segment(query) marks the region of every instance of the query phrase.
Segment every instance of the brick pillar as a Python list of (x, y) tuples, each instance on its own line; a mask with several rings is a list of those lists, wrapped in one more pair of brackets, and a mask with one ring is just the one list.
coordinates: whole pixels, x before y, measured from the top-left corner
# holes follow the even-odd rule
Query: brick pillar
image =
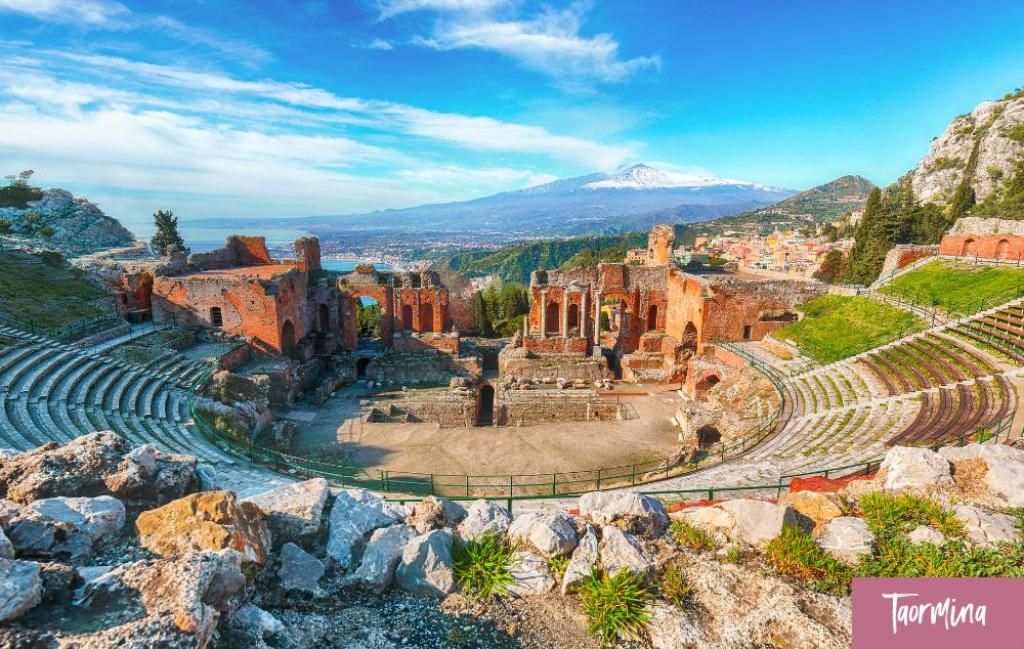
[(580, 292), (580, 297), (581, 303), (578, 311), (579, 315), (579, 337), (586, 339), (587, 337), (587, 333), (586, 324), (588, 319), (587, 315), (588, 311), (587, 297), (588, 293), (586, 289)]
[(560, 333), (563, 338), (568, 338), (568, 309), (570, 298), (569, 290), (563, 289), (562, 294), (562, 299), (560, 319)]
[(542, 339), (546, 338), (547, 328), (547, 290), (543, 288), (540, 292), (541, 296), (540, 330), (540, 338)]
[(594, 322), (593, 324), (594, 346), (600, 346), (601, 342), (601, 329), (600, 325), (601, 303), (601, 291), (596, 289), (595, 294)]

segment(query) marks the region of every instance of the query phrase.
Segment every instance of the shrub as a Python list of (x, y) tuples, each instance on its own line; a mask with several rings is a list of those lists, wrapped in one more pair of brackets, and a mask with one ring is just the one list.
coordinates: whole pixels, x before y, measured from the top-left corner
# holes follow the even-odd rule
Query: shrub
[(931, 171), (935, 172), (952, 169), (955, 169), (963, 166), (963, 162), (953, 158), (943, 156), (937, 158), (932, 162)]
[(6, 234), (10, 232), (12, 223), (9, 220), (0, 218), (0, 234)]
[(566, 556), (556, 556), (548, 560), (548, 567), (551, 573), (556, 575), (561, 578), (564, 577), (570, 559)]
[(692, 590), (686, 581), (684, 574), (678, 563), (673, 562), (666, 565), (662, 579), (661, 590), (661, 594), (670, 602), (679, 608), (683, 608), (686, 601), (690, 595)]
[(603, 646), (614, 644), (621, 640), (640, 640), (649, 623), (649, 617), (645, 609), (648, 593), (644, 585), (642, 576), (624, 569), (611, 578), (595, 568), (582, 582), (580, 590), (583, 611), (589, 622), (588, 632), (599, 637)]
[(1016, 142), (1024, 144), (1024, 124), (1019, 124), (1007, 130), (1006, 137)]
[(43, 237), (48, 239), (53, 236), (57, 232), (54, 228), (48, 225), (45, 225), (38, 230), (38, 234)]
[(857, 576), (872, 577), (1017, 577), (1024, 575), (1024, 543), (1002, 543), (991, 548), (969, 547), (961, 540), (948, 541), (942, 545), (926, 544), (915, 545), (902, 533), (876, 540), (877, 552), (863, 561), (856, 569)]
[(674, 519), (671, 528), (674, 537), (678, 543), (691, 549), (697, 551), (714, 551), (718, 548), (711, 536), (703, 530), (697, 528), (683, 519)]
[(512, 557), (512, 549), (506, 544), (501, 536), (496, 534), (487, 534), (467, 541), (457, 541), (453, 549), (453, 572), (463, 589), (472, 596), (487, 599), (505, 594), (513, 581), (511, 573)]
[(810, 535), (795, 527), (786, 527), (782, 534), (771, 541), (765, 551), (766, 557), (780, 574), (808, 583), (813, 590), (839, 595), (846, 595), (850, 589), (852, 575), (849, 567), (829, 555), (821, 549)]
[(989, 177), (994, 180), (998, 180), (1002, 179), (1004, 175), (1004, 171), (1000, 168), (995, 166), (990, 166), (986, 168), (986, 172)]
[(895, 533), (907, 533), (921, 525), (930, 525), (949, 537), (958, 537), (963, 535), (963, 525), (957, 520), (952, 512), (930, 500), (908, 494), (895, 495), (880, 493), (868, 493), (861, 499), (860, 506), (865, 521), (877, 536), (889, 536)]
[(737, 545), (733, 545), (727, 550), (726, 557), (726, 561), (733, 564), (738, 564), (742, 561), (743, 557), (743, 552), (741, 548)]

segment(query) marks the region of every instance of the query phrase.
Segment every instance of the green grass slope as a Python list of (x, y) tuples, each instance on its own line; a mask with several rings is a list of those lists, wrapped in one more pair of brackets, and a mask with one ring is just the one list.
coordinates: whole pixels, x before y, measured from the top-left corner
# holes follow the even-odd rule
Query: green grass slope
[(54, 253), (35, 255), (16, 250), (0, 252), (0, 321), (6, 320), (50, 331), (55, 331), (74, 324), (111, 315), (112, 297), (108, 292), (91, 284), (82, 277), (81, 272), (72, 268), (58, 255)]
[(935, 307), (949, 314), (971, 314), (1009, 301), (1024, 294), (1024, 268), (995, 267), (974, 265), (949, 261), (935, 260), (899, 277), (880, 289), (882, 293), (927, 307)]
[(805, 353), (821, 363), (830, 363), (850, 357), (914, 332), (923, 329), (924, 325), (920, 318), (904, 310), (865, 297), (827, 295), (815, 299), (798, 308), (805, 315), (801, 320), (775, 332), (774, 337), (793, 341)]

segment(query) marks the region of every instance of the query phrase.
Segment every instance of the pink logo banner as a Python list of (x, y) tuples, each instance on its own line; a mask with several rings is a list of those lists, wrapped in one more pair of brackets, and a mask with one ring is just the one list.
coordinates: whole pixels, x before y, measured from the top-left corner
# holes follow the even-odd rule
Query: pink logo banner
[(875, 579), (853, 580), (853, 649), (911, 649), (919, 647), (930, 649), (991, 649), (1024, 648), (1024, 610), (1020, 607), (1024, 601), (1024, 579), (992, 578), (975, 578)]

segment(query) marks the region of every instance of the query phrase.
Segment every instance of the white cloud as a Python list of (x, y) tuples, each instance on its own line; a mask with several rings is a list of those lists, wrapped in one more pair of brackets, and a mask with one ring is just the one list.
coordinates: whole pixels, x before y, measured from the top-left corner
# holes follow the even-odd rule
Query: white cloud
[(381, 50), (385, 51), (393, 49), (393, 45), (389, 42), (385, 40), (379, 38), (374, 40), (366, 46), (369, 49)]
[(587, 37), (580, 35), (582, 15), (577, 8), (559, 12), (549, 11), (529, 20), (511, 21), (469, 19), (462, 17), (440, 22), (431, 38), (416, 40), (421, 44), (440, 50), (472, 48), (493, 51), (513, 58), (526, 68), (543, 73), (567, 83), (594, 80), (607, 83), (621, 82), (646, 69), (660, 69), (660, 59), (657, 55), (624, 59), (620, 57), (618, 44), (610, 34), (603, 34)]
[(383, 20), (402, 13), (423, 10), (473, 12), (485, 12), (499, 6), (507, 4), (508, 0), (380, 0), (378, 4), (381, 19)]
[(0, 0), (0, 11), (8, 11), (28, 15), (40, 20), (64, 23), (82, 23), (95, 26), (106, 24), (127, 15), (130, 11), (122, 4), (112, 0)]

